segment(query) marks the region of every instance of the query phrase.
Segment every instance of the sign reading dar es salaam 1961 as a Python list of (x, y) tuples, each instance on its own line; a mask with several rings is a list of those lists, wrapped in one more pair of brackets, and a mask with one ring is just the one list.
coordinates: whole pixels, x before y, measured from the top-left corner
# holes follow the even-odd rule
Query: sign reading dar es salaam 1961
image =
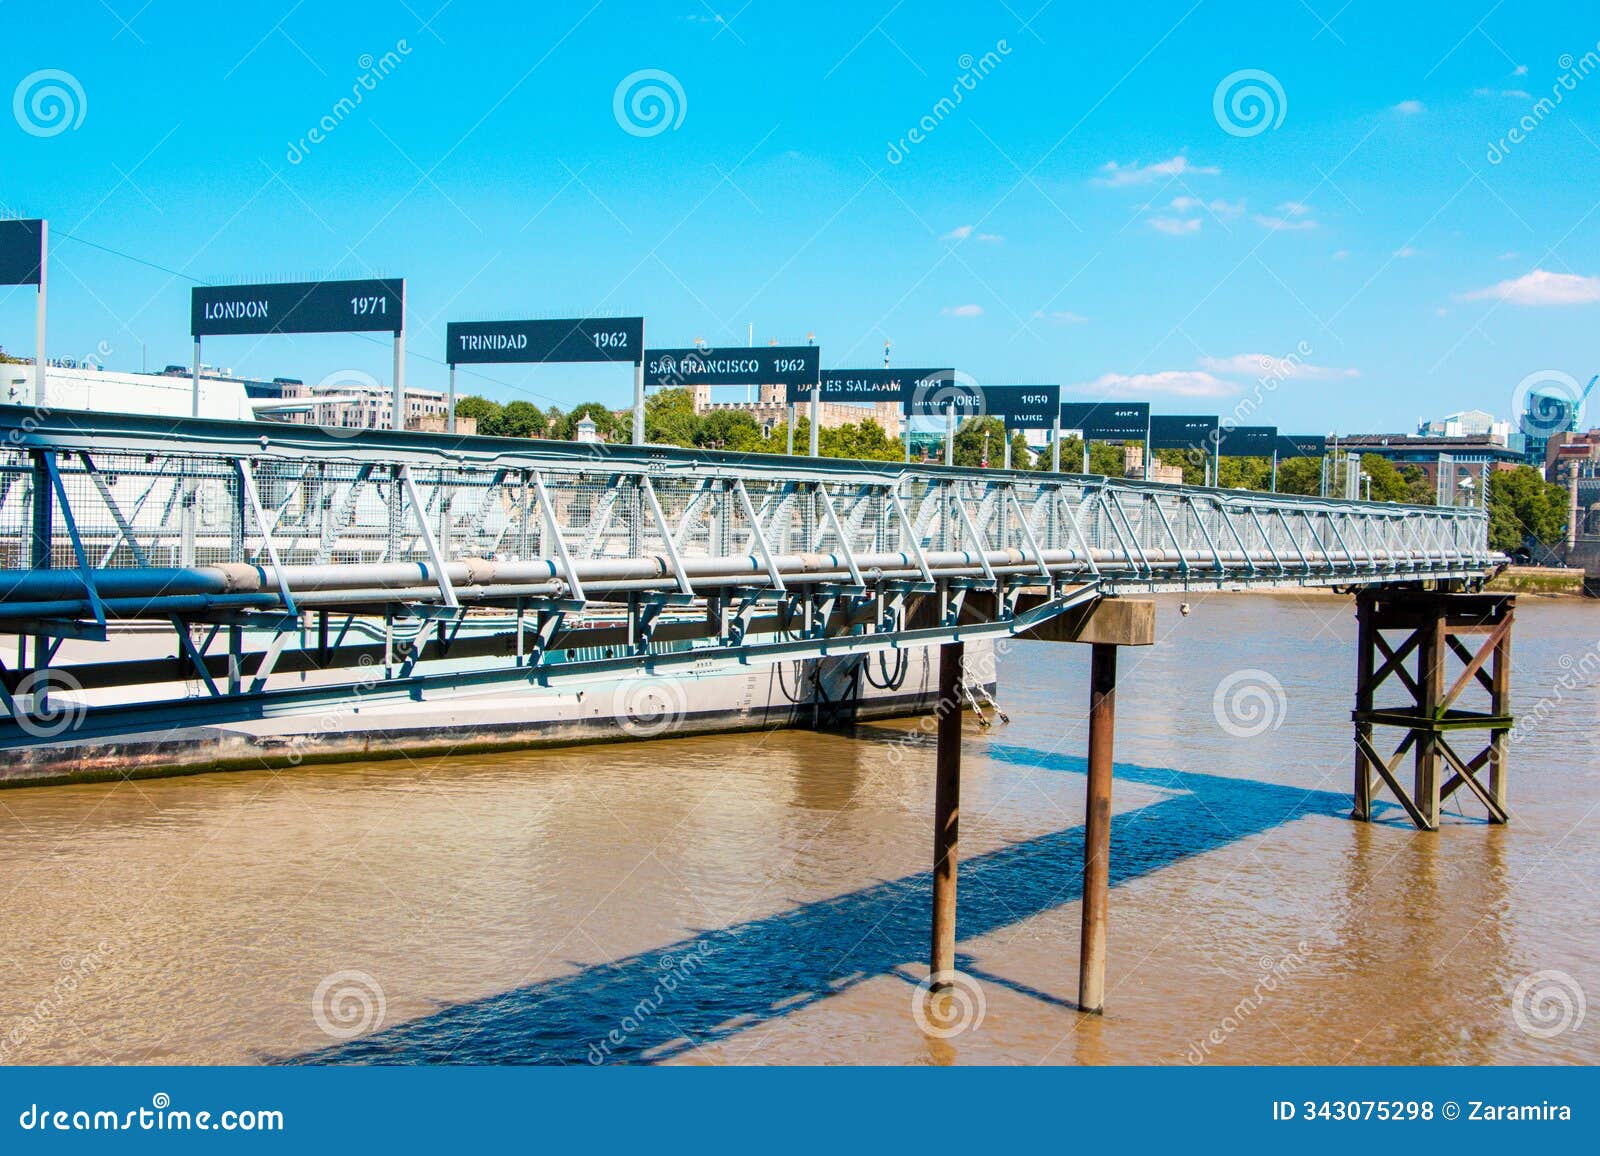
[(0, 285), (39, 285), (42, 253), (43, 221), (34, 220), (0, 220)]
[(191, 332), (193, 336), (219, 335), (358, 332), (401, 332), (403, 326), (404, 280), (354, 280), (197, 287), (192, 291)]
[(447, 325), (447, 364), (614, 362), (638, 363), (642, 358), (643, 317), (465, 322), (452, 322)]

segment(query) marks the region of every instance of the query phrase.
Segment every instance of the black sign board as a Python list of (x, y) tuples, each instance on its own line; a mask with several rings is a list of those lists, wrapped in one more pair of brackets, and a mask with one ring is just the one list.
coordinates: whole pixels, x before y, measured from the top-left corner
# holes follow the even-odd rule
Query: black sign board
[(447, 324), (447, 364), (614, 362), (636, 363), (642, 358), (643, 317), (454, 322)]
[(192, 290), (191, 329), (192, 336), (337, 332), (401, 332), (403, 325), (404, 281), (400, 280), (356, 280), (197, 287)]
[(40, 284), (41, 274), (44, 222), (36, 219), (0, 221), (0, 284), (9, 285)]
[[(922, 382), (930, 380), (945, 381), (952, 379), (954, 371), (949, 369), (889, 368), (880, 367), (860, 369), (822, 369), (820, 376), (820, 392), (822, 400), (837, 402), (899, 402)], [(810, 384), (790, 385), (788, 395), (789, 402), (804, 402), (810, 399)]]
[(1308, 457), (1317, 458), (1326, 455), (1327, 439), (1325, 435), (1279, 435), (1276, 439), (1276, 453), (1279, 458)]
[(1149, 449), (1200, 449), (1209, 452), (1215, 445), (1220, 422), (1217, 416), (1171, 415), (1151, 415)]
[(1147, 434), (1150, 418), (1149, 403), (1107, 402), (1079, 403), (1062, 403), (1060, 410), (1060, 427), (1064, 430), (1079, 430), (1087, 440), (1143, 441)]
[(820, 372), (820, 352), (817, 346), (782, 347), (778, 346), (725, 349), (648, 349), (645, 354), (644, 379), (646, 386), (727, 385), (810, 385), (818, 380)]
[(1235, 426), (1221, 428), (1217, 445), (1217, 455), (1223, 457), (1267, 457), (1271, 455), (1277, 440), (1277, 428), (1268, 426)]
[(1058, 419), (1060, 407), (1060, 385), (991, 386), (983, 387), (987, 413), (1001, 418), (1007, 429), (1052, 429)]
[(959, 418), (982, 416), (987, 411), (983, 387), (965, 376), (958, 378), (954, 370), (940, 370), (916, 381), (902, 394), (902, 411), (908, 417), (941, 416), (953, 413)]

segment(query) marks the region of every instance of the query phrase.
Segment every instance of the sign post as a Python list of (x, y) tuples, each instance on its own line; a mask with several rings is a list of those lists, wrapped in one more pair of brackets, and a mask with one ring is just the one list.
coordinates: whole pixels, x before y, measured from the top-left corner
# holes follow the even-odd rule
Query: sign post
[(393, 335), (395, 371), (393, 417), (397, 431), (404, 428), (403, 379), (404, 280), (367, 279), (355, 280), (194, 287), (191, 297), (191, 332), (195, 342), (192, 411), (198, 417), (202, 340), (203, 336), (354, 332), (389, 332)]
[(1001, 418), (1005, 443), (1003, 455), (1003, 468), (1009, 470), (1012, 466), (1012, 431), (1051, 430), (1058, 424), (1060, 411), (1060, 386), (1046, 385), (982, 386), (986, 412)]
[(448, 322), (446, 326), (446, 362), (449, 373), (449, 432), (455, 432), (455, 385), (458, 364), (632, 363), (634, 367), (634, 392), (632, 445), (644, 444), (644, 416), (642, 383), (644, 319), (640, 317)]
[[(820, 379), (820, 350), (818, 346), (792, 346), (744, 347), (723, 351), (699, 348), (646, 350), (642, 376), (643, 386), (677, 386), (780, 385), (784, 387), (789, 413), (787, 452), (792, 455), (796, 404), (807, 392), (816, 403)], [(810, 445), (812, 456), (817, 454), (817, 430), (820, 416), (814, 403)]]
[(47, 379), (46, 375), (48, 222), (42, 219), (17, 219), (0, 221), (0, 285), (36, 285), (35, 407), (43, 408), (47, 402)]
[(1199, 452), (1203, 455), (1208, 479), (1211, 458), (1207, 446), (1216, 446), (1221, 420), (1216, 416), (1184, 415), (1152, 415), (1149, 420), (1149, 438), (1147, 444), (1147, 455), (1158, 449), (1179, 449)]
[(1314, 457), (1319, 459), (1325, 456), (1327, 448), (1327, 438), (1323, 435), (1277, 435), (1274, 440), (1272, 459), (1272, 472), (1271, 491), (1277, 493), (1278, 469), (1280, 458)]
[(1143, 439), (1146, 443), (1145, 476), (1148, 480), (1149, 436), (1150, 416), (1148, 403), (1100, 402), (1070, 402), (1059, 405), (1057, 428), (1078, 430), (1082, 438), (1082, 470), (1088, 474), (1090, 467), (1089, 446), (1090, 440), (1133, 441)]

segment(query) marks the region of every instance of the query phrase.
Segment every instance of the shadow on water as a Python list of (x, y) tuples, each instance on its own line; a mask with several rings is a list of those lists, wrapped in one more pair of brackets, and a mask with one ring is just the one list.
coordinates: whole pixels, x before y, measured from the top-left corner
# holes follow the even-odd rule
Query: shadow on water
[[(658, 1061), (789, 1013), (926, 956), (931, 893), (930, 873), (919, 873), (726, 928), (706, 931), (654, 950), (446, 1009), (346, 1043), (291, 1058), (288, 1063), (466, 1064), (629, 1063)], [(1182, 793), (1113, 818), (1112, 886), (1305, 816), (1349, 816), (1347, 795), (1249, 780), (1119, 765), (1117, 778)], [(1074, 826), (966, 859), (960, 866), (959, 934), (968, 940), (1080, 899), (1083, 828)], [(1082, 774), (1083, 759), (997, 744), (986, 748), (989, 759), (1021, 767)]]

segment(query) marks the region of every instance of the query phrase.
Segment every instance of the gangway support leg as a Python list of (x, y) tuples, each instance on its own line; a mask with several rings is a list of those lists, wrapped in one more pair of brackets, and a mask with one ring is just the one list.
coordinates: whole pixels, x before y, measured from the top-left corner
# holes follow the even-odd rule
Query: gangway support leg
[(956, 901), (962, 725), (963, 714), (961, 691), (964, 643), (954, 642), (940, 646), (939, 693), (937, 704), (937, 735), (930, 971), (932, 978), (930, 990), (937, 991), (950, 986), (955, 968)]
[[(1506, 756), (1513, 719), (1510, 712), (1510, 647), (1515, 595), (1376, 588), (1357, 596), (1358, 658), (1354, 720), (1356, 753), (1353, 818), (1371, 821), (1375, 794), (1387, 788), (1418, 829), (1437, 830), (1444, 803), (1463, 788), (1478, 800), (1491, 824), (1507, 823)], [(1486, 745), (1469, 759), (1455, 748), (1464, 733), (1489, 731)], [(1390, 755), (1374, 738), (1376, 727), (1400, 729), (1401, 741)], [(1391, 682), (1400, 684), (1404, 701), (1377, 703), (1377, 692)], [(1399, 781), (1399, 767), (1409, 752), (1415, 763), (1410, 789)], [(1477, 777), (1487, 769), (1487, 785)]]
[(1091, 647), (1090, 698), (1087, 784), (1079, 974), (1079, 1006), (1082, 1011), (1101, 1014), (1104, 1005), (1111, 810), (1117, 645), (1097, 642)]

